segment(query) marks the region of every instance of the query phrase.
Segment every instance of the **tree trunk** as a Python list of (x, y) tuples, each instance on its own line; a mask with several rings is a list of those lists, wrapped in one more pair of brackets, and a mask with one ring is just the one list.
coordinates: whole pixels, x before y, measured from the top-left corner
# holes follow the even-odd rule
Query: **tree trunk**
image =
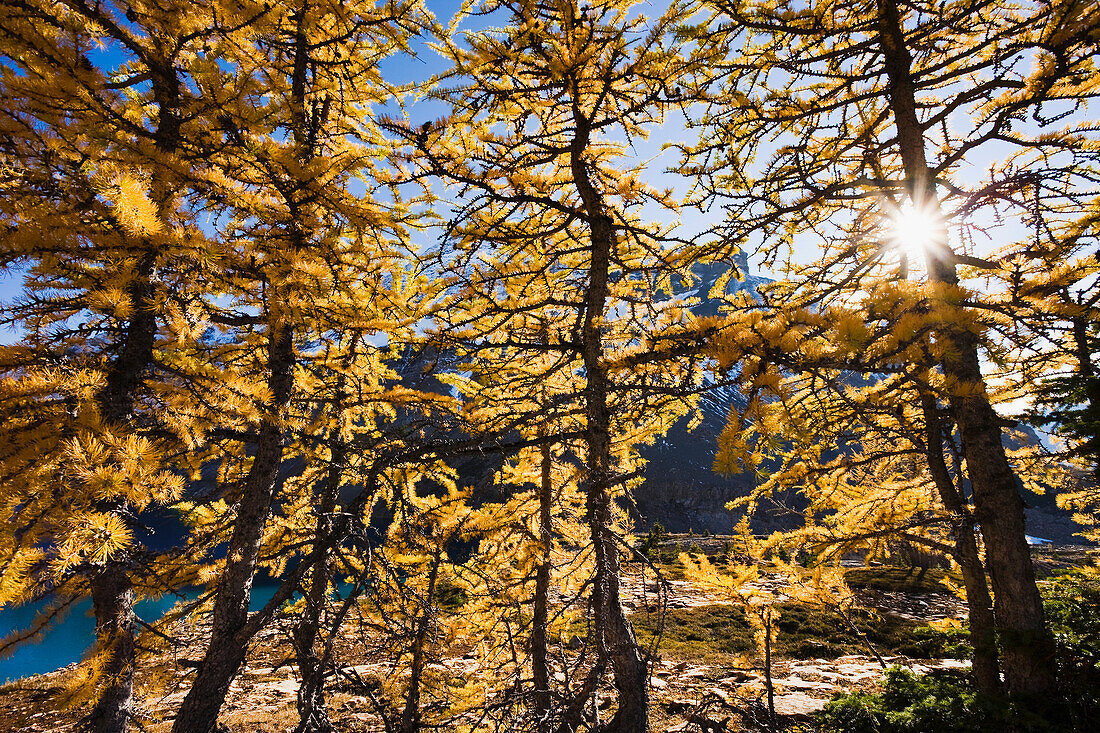
[[(133, 607), (135, 596), (127, 565), (122, 560), (113, 560), (89, 583), (96, 622), (97, 648), (108, 655), (101, 689), (89, 718), (94, 733), (126, 733), (133, 706), (133, 686), (136, 663), (136, 615)], [(135, 276), (127, 292), (133, 314), (127, 323), (119, 355), (111, 364), (97, 400), (103, 425), (108, 430), (123, 426), (129, 431), (139, 390), (152, 363), (157, 333), (157, 294), (152, 280), (159, 243), (143, 239)], [(181, 127), (179, 112), (180, 86), (175, 70), (170, 64), (150, 63), (154, 95), (159, 111), (153, 135), (157, 151), (171, 156), (179, 147)], [(168, 211), (174, 187), (163, 175), (154, 175), (151, 193), (161, 225), (168, 227)], [(100, 504), (100, 511), (129, 516), (124, 503), (114, 500)]]
[[(994, 617), (1001, 645), (1006, 687), (1010, 693), (1050, 694), (1055, 689), (1053, 639), (1045, 624), (1042, 602), (1037, 586), (1025, 533), (1024, 507), (1015, 478), (1004, 452), (997, 415), (982, 392), (957, 394), (952, 401), (980, 525), (987, 550), (987, 560), (994, 591)], [(944, 363), (945, 373), (960, 385), (981, 384), (975, 343), (971, 334), (962, 334), (960, 341), (971, 342), (964, 359), (947, 358)]]
[(574, 110), (577, 128), (570, 150), (571, 174), (584, 206), (590, 229), (591, 256), (580, 341), (585, 373), (585, 403), (587, 458), (587, 485), (586, 510), (595, 556), (595, 576), (593, 586), (593, 601), (597, 641), (611, 663), (619, 708), (604, 730), (616, 733), (642, 733), (648, 729), (648, 669), (620, 601), (620, 571), (618, 546), (613, 529), (611, 499), (611, 438), (607, 367), (604, 361), (601, 327), (609, 292), (610, 259), (615, 239), (614, 225), (590, 179), (584, 158), (591, 131), (589, 120), (578, 110)]
[[(332, 733), (332, 724), (327, 712), (324, 695), (324, 683), (327, 664), (326, 655), (318, 654), (316, 646), (332, 571), (331, 550), (325, 548), (317, 559), (310, 576), (309, 587), (305, 595), (305, 606), (292, 634), (301, 680), (297, 697), (297, 706), (300, 718), (295, 733)], [(329, 467), (318, 512), (314, 544), (329, 546), (334, 529), (332, 516), (336, 506), (341, 477), (346, 464), (346, 447), (339, 441), (340, 419), (339, 415), (335, 419)], [(341, 403), (344, 382), (342, 374), (337, 380), (337, 406)]]
[[(126, 733), (133, 705), (133, 688), (136, 660), (134, 593), (125, 558), (108, 560), (105, 568), (90, 580), (90, 588), (96, 623), (96, 644), (98, 652), (107, 656), (96, 701), (89, 718), (94, 733)], [(153, 254), (147, 251), (139, 264), (134, 282), (129, 289), (129, 296), (134, 306), (134, 315), (129, 321), (120, 354), (112, 364), (98, 402), (104, 428), (109, 430), (125, 427), (128, 431), (133, 415), (136, 395), (147, 368), (151, 362), (157, 327), (153, 309), (154, 293), (148, 278), (153, 265)], [(100, 502), (99, 511), (125, 515), (125, 503), (116, 500)]]
[(977, 691), (989, 695), (998, 695), (1001, 691), (1001, 685), (993, 606), (973, 527), (974, 521), (964, 498), (955, 487), (943, 456), (943, 432), (938, 406), (933, 395), (923, 391), (921, 397), (925, 426), (926, 450), (930, 472), (944, 506), (950, 514), (955, 542), (955, 558), (962, 572), (968, 607), (968, 624), (972, 649), (972, 673)]
[(618, 710), (605, 729), (608, 733), (642, 732), (648, 730), (648, 696), (647, 691), (648, 669), (621, 604), (619, 579), (620, 575), (618, 547), (614, 533), (610, 530), (611, 518), (611, 502), (607, 491), (594, 491), (590, 489), (588, 505), (590, 530), (594, 538), (596, 570), (593, 586), (596, 631), (599, 641), (604, 647), (614, 673), (614, 685), (618, 694)]
[[(1025, 535), (1023, 503), (1003, 448), (999, 418), (989, 402), (980, 368), (977, 336), (948, 319), (938, 327), (936, 336), (945, 349), (942, 366), (951, 388), (949, 403), (958, 429), (987, 553), (988, 565), (995, 595), (994, 614), (1003, 649), (1002, 661), (1009, 693), (1049, 694), (1055, 690), (1053, 667), (1053, 639), (1046, 625)], [(925, 158), (923, 130), (917, 117), (915, 85), (896, 0), (878, 0), (879, 40), (888, 81), (888, 95), (897, 128), (899, 149), (913, 200), (928, 211), (940, 211), (932, 175)], [(959, 284), (945, 230), (928, 251), (930, 280), (941, 288), (952, 290)]]
[(552, 519), (551, 447), (548, 443), (541, 446), (541, 472), (538, 496), (539, 502), (539, 537), (542, 548), (542, 555), (536, 572), (531, 643), (532, 669), (534, 692), (534, 716), (537, 733), (548, 733), (552, 730), (550, 677), (548, 659), (548, 601), (551, 571)]
[(173, 733), (208, 733), (215, 728), (218, 714), (230, 685), (244, 661), (251, 635), (244, 633), (248, 617), (250, 594), (263, 533), (268, 516), (282, 458), (284, 435), (277, 423), (278, 416), (289, 400), (292, 389), (294, 359), (292, 332), (285, 328), (270, 335), (268, 347), (269, 384), (273, 398), (258, 436), (256, 451), (244, 486), (227, 552), (226, 565), (216, 591), (210, 641), (194, 683), (183, 702), (173, 727)]
[(421, 704), (422, 679), (426, 664), (426, 648), (433, 617), (436, 587), (441, 560), (442, 547), (436, 547), (430, 572), (424, 602), (421, 612), (415, 623), (410, 668), (410, 679), (399, 724), (399, 733), (418, 733), (422, 727)]
[(1096, 425), (1100, 417), (1100, 378), (1092, 361), (1092, 347), (1089, 329), (1091, 324), (1087, 317), (1077, 316), (1071, 319), (1075, 355), (1078, 363), (1077, 376), (1083, 379), (1085, 383), (1086, 410), (1090, 418), (1088, 426), (1082, 433), (1083, 442), (1078, 452), (1093, 463), (1093, 479), (1097, 487), (1100, 487), (1100, 426)]
[(300, 683), (297, 695), (297, 705), (299, 721), (294, 733), (332, 733), (332, 724), (327, 712), (324, 695), (325, 665), (321, 655), (316, 652), (316, 645), (319, 634), (321, 610), (324, 604), (329, 581), (329, 563), (326, 557), (319, 560), (311, 575), (309, 588), (305, 599), (306, 607), (292, 634), (299, 671)]
[(126, 731), (133, 707), (133, 688), (135, 669), (136, 616), (134, 612), (134, 593), (128, 573), (121, 564), (112, 562), (91, 582), (92, 601), (96, 619), (97, 652), (105, 657), (98, 698), (88, 721), (90, 730), (96, 733), (115, 733)]
[(769, 728), (773, 733), (778, 730), (775, 706), (775, 694), (772, 670), (772, 615), (771, 606), (764, 609), (762, 622), (764, 627), (764, 673), (769, 721)]

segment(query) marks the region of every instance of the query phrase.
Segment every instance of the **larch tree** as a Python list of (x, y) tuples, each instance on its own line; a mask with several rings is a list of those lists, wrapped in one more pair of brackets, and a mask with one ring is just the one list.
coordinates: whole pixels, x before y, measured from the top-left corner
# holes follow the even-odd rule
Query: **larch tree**
[(431, 470), (395, 471), (387, 494), (394, 516), (387, 529), (386, 542), (372, 554), (372, 585), (363, 602), (364, 626), (370, 636), (364, 645), (381, 651), (390, 668), (385, 678), (371, 680), (365, 689), (376, 711), (390, 729), (403, 733), (416, 733), (425, 729), (455, 726), (471, 706), (478, 710), (484, 698), (468, 696), (466, 686), (480, 687), (480, 680), (456, 680), (451, 669), (438, 663), (444, 649), (463, 638), (461, 615), (445, 614), (443, 609), (455, 601), (449, 594), (455, 591), (455, 565), (450, 556), (456, 542), (462, 540), (471, 514), (468, 489), (458, 490), (452, 470), (440, 463)]
[[(1018, 6), (999, 2), (921, 2), (902, 5), (890, 0), (852, 4), (827, 2), (751, 5), (717, 2), (715, 22), (697, 27), (699, 39), (727, 45), (733, 81), (717, 98), (706, 119), (707, 139), (694, 150), (704, 187), (729, 193), (727, 234), (736, 241), (761, 242), (768, 264), (782, 263), (792, 247), (813, 241), (822, 245), (817, 261), (800, 266), (797, 255), (785, 259), (796, 302), (818, 308), (859, 298), (885, 279), (908, 277), (911, 255), (923, 255), (924, 301), (935, 322), (929, 334), (935, 369), (942, 374), (944, 400), (954, 421), (986, 548), (1008, 691), (1043, 695), (1053, 689), (1052, 642), (1046, 627), (1024, 531), (1022, 498), (1002, 443), (1002, 420), (992, 405), (997, 396), (982, 373), (981, 353), (992, 343), (974, 291), (963, 287), (959, 266), (992, 267), (991, 261), (973, 257), (972, 240), (950, 241), (947, 230), (974, 232), (997, 215), (999, 201), (1020, 194), (1020, 172), (997, 166), (973, 179), (988, 157), (1000, 160), (1020, 149), (1063, 151), (1075, 144), (1075, 136), (1041, 114), (1040, 107), (1075, 101), (1091, 68), (1089, 31), (1077, 12), (1056, 12), (1051, 5)], [(906, 252), (889, 232), (892, 223), (926, 229), (920, 252)]]
[(90, 3), (75, 0), (61, 3), (4, 3), (0, 154), (3, 158), (2, 264), (23, 276), (24, 293), (4, 308), (4, 320), (22, 335), (18, 343), (3, 347), (3, 601), (7, 603), (53, 597), (57, 600), (35, 632), (81, 596), (91, 595), (96, 619), (96, 644), (80, 698), (95, 700), (87, 725), (94, 731), (125, 731), (133, 717), (138, 622), (133, 606), (139, 596), (167, 592), (148, 546), (152, 532), (142, 517), (179, 499), (184, 483), (170, 465), (175, 456), (196, 446), (189, 408), (179, 394), (179, 375), (163, 355), (189, 334), (188, 304), (178, 295), (180, 281), (202, 281), (209, 246), (191, 209), (195, 188), (194, 151), (211, 119), (191, 80), (210, 62), (200, 53), (212, 26), (206, 3)]
[[(290, 634), (300, 679), (297, 701), (300, 733), (324, 733), (332, 730), (326, 703), (326, 683), (339, 663), (336, 644), (349, 631), (347, 621), (361, 607), (361, 596), (377, 594), (379, 567), (374, 546), (390, 544), (371, 537), (382, 532), (374, 512), (377, 505), (394, 506), (401, 502), (395, 498), (410, 481), (438, 474), (414, 461), (406, 467), (399, 456), (409, 449), (410, 413), (430, 412), (445, 400), (421, 399), (422, 395), (399, 386), (399, 376), (393, 369), (396, 353), (411, 337), (394, 308), (397, 300), (374, 312), (375, 324), (386, 321), (387, 346), (383, 348), (370, 344), (379, 334), (328, 334), (328, 341), (307, 360), (301, 373), (302, 406), (307, 416), (287, 450), (305, 466), (285, 479), (272, 528), (266, 532), (259, 562), (265, 571), (302, 596), (290, 610), (293, 625)], [(351, 288), (352, 297), (363, 301), (345, 303), (344, 316), (363, 325), (364, 305), (381, 292), (370, 293)], [(388, 521), (390, 528), (408, 519), (395, 513)]]
[[(1096, 53), (1100, 46), (1095, 29), (1100, 23), (1100, 13), (1088, 3), (1053, 3), (1048, 12), (1051, 18), (1039, 38), (1055, 55), (1042, 61), (1059, 65), (1066, 100), (1037, 108), (1035, 115), (1062, 123), (1058, 133), (1064, 142), (1060, 149), (1026, 147), (996, 164), (1000, 178), (1017, 181), (1018, 193), (1004, 202), (1009, 214), (1020, 221), (1012, 243), (1000, 249), (1001, 266), (989, 273), (990, 282), (984, 304), (995, 316), (993, 327), (1004, 347), (998, 363), (1000, 374), (1020, 400), (1029, 405), (1021, 417), (1037, 428), (1050, 430), (1060, 447), (1051, 456), (1060, 466), (1073, 465), (1074, 475), (1060, 500), (1083, 507), (1100, 483), (1100, 364), (1097, 323), (1100, 318), (1100, 249), (1096, 240), (1100, 232), (1100, 124), (1085, 114), (1097, 95)], [(1066, 52), (1082, 45), (1093, 52), (1076, 57)], [(1080, 474), (1091, 474), (1091, 482)]]
[[(385, 460), (387, 453), (404, 445), (402, 428), (395, 428), (397, 405), (416, 400), (416, 393), (394, 392), (389, 387), (398, 380), (391, 365), (394, 355), (389, 346), (404, 343), (399, 316), (389, 306), (375, 311), (371, 319), (363, 306), (380, 293), (376, 288), (372, 293), (348, 288), (352, 299), (339, 309), (350, 323), (388, 322), (386, 349), (367, 343), (372, 337), (363, 333), (327, 334), (328, 340), (304, 360), (300, 376), (302, 421), (286, 450), (304, 466), (284, 479), (271, 526), (265, 533), (258, 564), (287, 587), (299, 591), (301, 598), (291, 610), (293, 623), (290, 635), (300, 680), (297, 701), (300, 733), (325, 733), (333, 729), (327, 710), (325, 684), (336, 664), (336, 642), (365, 590), (373, 583), (372, 552), (366, 528), (372, 524), (372, 510), (392, 479)], [(425, 473), (414, 466), (400, 473), (414, 476)]]
[[(300, 507), (300, 501), (283, 497), (280, 487), (312, 492), (300, 481), (285, 481), (292, 460), (306, 460), (306, 481), (329, 481), (313, 472), (334, 460), (332, 446), (349, 440), (345, 398), (317, 388), (316, 379), (339, 379), (339, 373), (377, 368), (381, 360), (364, 343), (371, 335), (382, 344), (406, 321), (418, 280), (406, 276), (409, 213), (394, 191), (378, 184), (371, 171), (384, 166), (385, 143), (371, 122), (372, 107), (392, 100), (395, 90), (380, 77), (378, 61), (405, 48), (427, 16), (419, 3), (339, 3), (305, 1), (290, 5), (254, 4), (235, 9), (224, 23), (246, 25), (248, 34), (224, 38), (218, 49), (220, 65), (199, 81), (206, 96), (219, 102), (218, 132), (208, 157), (220, 176), (211, 178), (206, 200), (219, 219), (218, 277), (206, 302), (209, 323), (221, 334), (195, 345), (217, 372), (206, 386), (214, 403), (233, 404), (210, 429), (213, 440), (207, 457), (217, 462), (218, 497), (189, 513), (209, 549), (226, 542), (218, 563), (210, 640), (196, 676), (176, 718), (174, 731), (211, 731), (229, 686), (244, 661), (251, 638), (297, 586), (287, 582), (262, 611), (249, 615), (250, 588), (261, 561), (286, 568), (278, 547), (283, 534), (268, 521), (281, 506)], [(336, 487), (322, 488), (318, 512), (324, 512)], [(380, 386), (389, 372), (359, 379)], [(326, 542), (316, 543), (310, 561), (324, 554)], [(365, 394), (356, 399), (381, 400), (378, 394)]]
[[(466, 494), (457, 490), (454, 469), (443, 459), (485, 451), (481, 436), (454, 436), (459, 403), (453, 396), (411, 388), (400, 357), (415, 342), (422, 298), (434, 288), (421, 278), (407, 277), (403, 291), (408, 301), (364, 282), (385, 305), (368, 322), (386, 323), (387, 347), (368, 344), (379, 335), (330, 334), (322, 352), (303, 362), (300, 400), (308, 416), (296, 430), (287, 452), (306, 465), (284, 479), (271, 526), (266, 530), (258, 565), (281, 581), (274, 598), (280, 603), (296, 588), (302, 598), (279, 612), (293, 621), (290, 635), (300, 676), (298, 695), (299, 731), (321, 732), (333, 729), (326, 706), (326, 680), (347, 666), (347, 639), (361, 638), (365, 647), (383, 650), (394, 673), (381, 680), (359, 680), (380, 718), (411, 731), (448, 721), (464, 698), (451, 699), (455, 681), (441, 678), (432, 669), (439, 648), (440, 610), (455, 573), (448, 553), (462, 541), (470, 512)], [(275, 609), (269, 604), (249, 620), (250, 627), (266, 620)], [(366, 299), (342, 312), (362, 316)], [(425, 708), (434, 711), (425, 723)]]
[(666, 430), (689, 404), (683, 396), (695, 386), (686, 352), (699, 341), (676, 330), (690, 315), (677, 302), (659, 302), (658, 293), (671, 293), (670, 276), (687, 274), (687, 250), (666, 225), (651, 223), (662, 209), (675, 216), (676, 203), (670, 192), (656, 190), (645, 182), (644, 165), (628, 161), (626, 146), (661, 126), (667, 112), (686, 105), (679, 84), (691, 71), (674, 31), (692, 15), (692, 6), (674, 4), (663, 14), (649, 19), (631, 2), (599, 2), (587, 5), (566, 0), (542, 2), (489, 2), (472, 6), (474, 14), (503, 19), (500, 29), (460, 32), (444, 49), (454, 66), (437, 95), (453, 110), (443, 120), (416, 125), (393, 123), (417, 151), (408, 157), (417, 174), (453, 185), (455, 202), (440, 258), (458, 276), (447, 337), (471, 351), (557, 355), (543, 364), (575, 378), (574, 396), (547, 394), (550, 405), (561, 399), (574, 399), (581, 438), (566, 444), (582, 463), (585, 516), (592, 555), (591, 612), (596, 655), (587, 677), (569, 695), (555, 719), (564, 728), (579, 724), (585, 703), (605, 673), (611, 672), (619, 705), (602, 730), (640, 731), (648, 729), (647, 663), (620, 602), (622, 513), (615, 503), (638, 477), (636, 448)]

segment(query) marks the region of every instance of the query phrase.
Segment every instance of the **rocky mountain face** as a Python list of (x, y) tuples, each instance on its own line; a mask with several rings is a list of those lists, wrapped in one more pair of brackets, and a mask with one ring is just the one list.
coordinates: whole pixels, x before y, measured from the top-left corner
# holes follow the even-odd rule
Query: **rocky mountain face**
[[(713, 468), (718, 439), (732, 409), (743, 407), (745, 398), (735, 389), (719, 384), (700, 396), (698, 407), (702, 421), (692, 432), (687, 430), (688, 419), (684, 418), (662, 439), (640, 451), (646, 461), (645, 482), (635, 490), (634, 499), (640, 520), (646, 528), (658, 523), (670, 532), (705, 531), (718, 534), (731, 532), (739, 515), (724, 508), (728, 502), (746, 495), (753, 485), (754, 477), (747, 474), (729, 476), (716, 473)], [(720, 263), (696, 265), (693, 270), (696, 280), (676, 292), (679, 298), (699, 298), (692, 310), (698, 317), (718, 314), (719, 301), (709, 295), (717, 280), (727, 272), (728, 267)], [(750, 275), (746, 255), (740, 254), (735, 262), (742, 280), (730, 279), (725, 288), (727, 295), (741, 290), (751, 293), (768, 280)]]

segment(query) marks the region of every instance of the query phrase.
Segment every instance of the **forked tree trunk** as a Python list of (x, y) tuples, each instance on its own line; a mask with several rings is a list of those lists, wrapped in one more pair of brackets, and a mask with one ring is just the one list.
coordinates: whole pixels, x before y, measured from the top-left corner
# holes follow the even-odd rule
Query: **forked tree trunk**
[(229, 688), (245, 659), (251, 634), (246, 632), (251, 591), (264, 528), (268, 517), (282, 459), (283, 430), (277, 425), (277, 413), (281, 412), (289, 400), (292, 389), (294, 359), (292, 332), (285, 328), (270, 335), (268, 346), (269, 385), (272, 397), (264, 423), (260, 429), (252, 465), (246, 477), (227, 551), (226, 565), (216, 590), (210, 640), (195, 680), (183, 702), (173, 726), (173, 733), (208, 733), (215, 729), (218, 714)]
[[(980, 367), (977, 335), (951, 321), (940, 324), (935, 335), (944, 348), (942, 366), (949, 385), (949, 404), (958, 429), (979, 521), (987, 549), (987, 560), (995, 597), (994, 615), (1002, 646), (1002, 660), (1008, 692), (1046, 695), (1055, 691), (1053, 639), (1046, 625), (1025, 533), (1023, 502), (1002, 444), (999, 418), (989, 401)], [(888, 80), (888, 96), (898, 132), (898, 145), (912, 197), (929, 210), (939, 210), (934, 181), (925, 157), (923, 130), (917, 117), (916, 92), (911, 70), (912, 59), (907, 48), (896, 0), (878, 0), (879, 41)], [(955, 262), (944, 231), (928, 252), (930, 278), (938, 287), (950, 289), (958, 286)]]
[(605, 491), (594, 491), (590, 489), (588, 505), (590, 531), (594, 536), (594, 549), (596, 568), (593, 586), (596, 633), (598, 643), (603, 644), (612, 667), (614, 683), (618, 700), (618, 710), (603, 730), (609, 733), (643, 732), (648, 730), (648, 696), (647, 691), (648, 669), (621, 603), (620, 592), (620, 569), (617, 539), (611, 529), (611, 508), (610, 495)]
[(968, 625), (972, 650), (972, 673), (976, 690), (987, 695), (1000, 695), (1001, 685), (993, 606), (973, 527), (974, 521), (966, 501), (955, 487), (943, 456), (943, 441), (944, 433), (935, 396), (922, 391), (921, 398), (926, 433), (925, 438), (929, 469), (944, 506), (950, 514), (955, 544), (955, 557), (962, 573), (968, 608)]
[[(980, 525), (987, 550), (986, 556), (994, 593), (994, 616), (1002, 651), (1001, 655), (1007, 690), (1012, 693), (1049, 694), (1055, 691), (1053, 636), (1046, 627), (1043, 608), (1025, 535), (1024, 506), (1002, 445), (999, 419), (983, 393), (958, 395), (952, 401)], [(960, 338), (972, 343), (964, 360), (945, 359), (945, 373), (960, 384), (973, 385), (980, 383), (978, 361), (972, 338)]]
[[(217, 717), (231, 683), (244, 663), (251, 638), (257, 629), (249, 623), (249, 602), (263, 534), (269, 514), (283, 457), (283, 445), (287, 436), (282, 420), (293, 392), (296, 360), (294, 350), (294, 324), (282, 320), (288, 294), (269, 283), (267, 311), (269, 316), (265, 365), (270, 396), (259, 430), (252, 464), (246, 477), (227, 551), (226, 565), (216, 591), (210, 642), (192, 687), (182, 704), (172, 733), (209, 733), (217, 725)], [(291, 88), (288, 110), (293, 143), (298, 162), (304, 166), (314, 157), (310, 124), (323, 124), (319, 117), (309, 118), (306, 98), (311, 49), (306, 32), (309, 9), (306, 1), (295, 15)], [(283, 225), (287, 246), (293, 252), (304, 251), (310, 236), (295, 215), (305, 186), (298, 185), (287, 193), (290, 217)]]
[(317, 653), (316, 646), (319, 634), (322, 610), (325, 603), (330, 577), (330, 563), (326, 557), (319, 560), (311, 575), (305, 597), (306, 606), (292, 633), (300, 680), (297, 696), (297, 707), (300, 719), (294, 733), (330, 733), (333, 729), (327, 710), (324, 694), (325, 664), (321, 654)]

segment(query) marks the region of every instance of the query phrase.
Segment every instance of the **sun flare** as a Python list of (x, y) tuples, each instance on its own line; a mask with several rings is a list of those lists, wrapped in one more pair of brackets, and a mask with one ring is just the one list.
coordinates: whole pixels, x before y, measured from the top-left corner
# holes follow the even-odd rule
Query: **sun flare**
[(925, 251), (945, 237), (945, 224), (938, 212), (916, 205), (911, 201), (907, 201), (892, 214), (891, 221), (892, 236), (897, 246), (904, 251), (912, 253)]

